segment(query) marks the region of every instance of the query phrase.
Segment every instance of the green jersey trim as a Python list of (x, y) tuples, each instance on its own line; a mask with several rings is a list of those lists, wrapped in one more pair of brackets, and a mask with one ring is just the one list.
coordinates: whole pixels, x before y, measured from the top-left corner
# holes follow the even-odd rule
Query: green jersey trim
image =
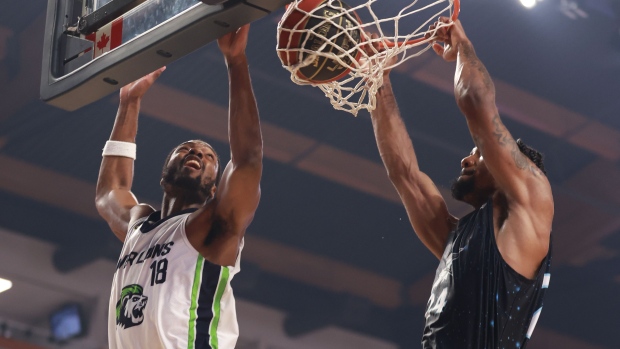
[(217, 332), (221, 311), (220, 303), (225, 290), (228, 284), (230, 270), (226, 267), (222, 267), (222, 268), (216, 292), (215, 299), (213, 303), (213, 319), (211, 324), (209, 333), (210, 339), (210, 345), (212, 349), (218, 349), (218, 341)]
[(204, 262), (204, 258), (199, 254), (197, 261), (195, 270), (193, 283), (191, 296), (189, 325), (188, 342), (188, 349), (195, 349), (196, 324), (198, 303), (198, 296), (202, 280), (202, 271)]

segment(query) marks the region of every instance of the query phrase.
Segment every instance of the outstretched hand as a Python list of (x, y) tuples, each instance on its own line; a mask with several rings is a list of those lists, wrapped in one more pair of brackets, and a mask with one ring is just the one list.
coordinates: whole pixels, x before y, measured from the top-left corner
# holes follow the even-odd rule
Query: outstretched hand
[[(433, 40), (432, 48), (436, 53), (438, 55), (448, 62), (456, 60), (458, 51), (458, 43), (468, 40), (461, 23), (458, 19), (450, 25), (450, 18), (441, 16), (435, 23), (430, 26), (425, 38)], [(438, 28), (436, 31), (434, 36), (432, 35), (436, 28)]]
[[(366, 34), (370, 39), (371, 43), (367, 43), (361, 46), (361, 49), (365, 52), (367, 57), (361, 56), (360, 60), (368, 59), (372, 59), (373, 56), (378, 54), (386, 50), (384, 45), (378, 34), (374, 33), (366, 32)], [(383, 72), (384, 79), (388, 78), (389, 74), (398, 61), (399, 57), (397, 55), (390, 57), (385, 66), (385, 67), (389, 69), (384, 69)]]
[(164, 66), (145, 76), (133, 82), (128, 84), (121, 88), (120, 93), (120, 98), (121, 102), (130, 100), (141, 99), (149, 88), (150, 88), (158, 77), (162, 74), (166, 67)]
[(219, 47), (225, 58), (228, 63), (237, 58), (244, 56), (247, 43), (250, 25), (246, 24), (235, 31), (226, 34), (221, 37), (217, 40)]

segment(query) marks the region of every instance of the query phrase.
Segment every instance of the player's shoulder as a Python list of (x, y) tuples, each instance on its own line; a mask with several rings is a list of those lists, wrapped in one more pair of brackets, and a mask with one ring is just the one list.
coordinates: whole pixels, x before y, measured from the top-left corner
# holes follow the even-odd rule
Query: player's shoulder
[(131, 208), (130, 213), (130, 219), (133, 220), (137, 220), (148, 216), (154, 212), (155, 212), (155, 210), (151, 205), (143, 203), (141, 203)]
[(527, 200), (521, 201), (521, 205), (531, 216), (538, 216), (552, 218), (554, 211), (554, 201), (552, 188), (549, 180), (543, 172), (536, 168), (535, 170), (531, 171), (529, 178), (527, 189)]
[(139, 224), (145, 221), (155, 210), (151, 205), (146, 204), (142, 203), (135, 206), (131, 208), (130, 213), (130, 220), (128, 226), (128, 231), (133, 230)]
[(552, 212), (554, 204), (552, 189), (550, 182), (545, 173), (534, 165), (530, 160), (529, 168), (520, 172), (523, 174), (522, 181), (523, 185), (519, 186), (517, 191), (508, 196), (509, 207), (511, 211), (518, 209), (527, 213), (530, 215), (537, 216), (541, 215), (545, 216)]

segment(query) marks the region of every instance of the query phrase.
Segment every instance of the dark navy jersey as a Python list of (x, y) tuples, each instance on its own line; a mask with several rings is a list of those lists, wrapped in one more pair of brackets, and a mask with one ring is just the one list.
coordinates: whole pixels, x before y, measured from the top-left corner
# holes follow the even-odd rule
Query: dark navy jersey
[(497, 247), (493, 226), (493, 203), (489, 201), (479, 209), (469, 214), (460, 220), (457, 228), (451, 234), (437, 270), (425, 316), (426, 322), (422, 342), (423, 349), (483, 349), (524, 348), (533, 331), (541, 311), (545, 292), (549, 284), (551, 256), (551, 246), (534, 279), (527, 279), (512, 269), (503, 259)]

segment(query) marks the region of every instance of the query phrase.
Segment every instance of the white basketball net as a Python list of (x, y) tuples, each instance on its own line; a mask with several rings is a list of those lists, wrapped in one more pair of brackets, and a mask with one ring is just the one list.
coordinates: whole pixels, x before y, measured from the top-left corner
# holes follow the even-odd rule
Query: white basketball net
[[(395, 7), (395, 0), (366, 0), (362, 5), (353, 5), (354, 0), (346, 1), (352, 7), (348, 9), (340, 8), (340, 0), (326, 0), (315, 9), (309, 12), (299, 9), (298, 4), (303, 0), (296, 0), (290, 4), (278, 26), (277, 39), (279, 44), (282, 33), (287, 33), (289, 39), (286, 47), (277, 47), (278, 53), (297, 57), (297, 64), (282, 66), (291, 73), (291, 80), (299, 85), (310, 85), (321, 88), (335, 109), (349, 112), (356, 116), (361, 109), (374, 110), (376, 105), (375, 95), (378, 89), (383, 83), (383, 70), (391, 69), (412, 58), (419, 56), (430, 48), (429, 41), (424, 39), (430, 25), (436, 21), (439, 16), (446, 16), (452, 18), (454, 0), (414, 0), (392, 17), (380, 19), (373, 8), (373, 4), (379, 13), (387, 12), (386, 7)], [(312, 64), (320, 56), (333, 60), (349, 71), (348, 75), (337, 81), (318, 84), (301, 79), (298, 75), (298, 70)], [(306, 16), (319, 19), (320, 23), (310, 28), (300, 28), (287, 29), (282, 26), (284, 19), (294, 11), (302, 12)], [(363, 23), (356, 23), (353, 27), (345, 28), (338, 24), (338, 18), (345, 16), (356, 19), (355, 12), (362, 19)], [(310, 37), (317, 37), (323, 40), (322, 46), (313, 51), (303, 48)], [(327, 6), (337, 8), (343, 13), (327, 18), (319, 15), (324, 11), (317, 11)], [(325, 23), (340, 29), (331, 37), (325, 37), (319, 29)], [(290, 39), (294, 33), (307, 34), (303, 43), (296, 48)], [(356, 44), (344, 49), (335, 42), (341, 35), (346, 35), (349, 43)], [(363, 38), (357, 45), (351, 33), (358, 29)], [(379, 50), (367, 43), (381, 43), (385, 49)], [(387, 43), (405, 42), (405, 44), (387, 47)], [(371, 38), (370, 33), (378, 33), (378, 38)], [(358, 52), (362, 52), (359, 60), (354, 59)], [(370, 48), (370, 55), (365, 51), (362, 46)], [(398, 25), (407, 27), (407, 33), (401, 33), (404, 29)], [(393, 57), (397, 57), (395, 61), (391, 61)]]

